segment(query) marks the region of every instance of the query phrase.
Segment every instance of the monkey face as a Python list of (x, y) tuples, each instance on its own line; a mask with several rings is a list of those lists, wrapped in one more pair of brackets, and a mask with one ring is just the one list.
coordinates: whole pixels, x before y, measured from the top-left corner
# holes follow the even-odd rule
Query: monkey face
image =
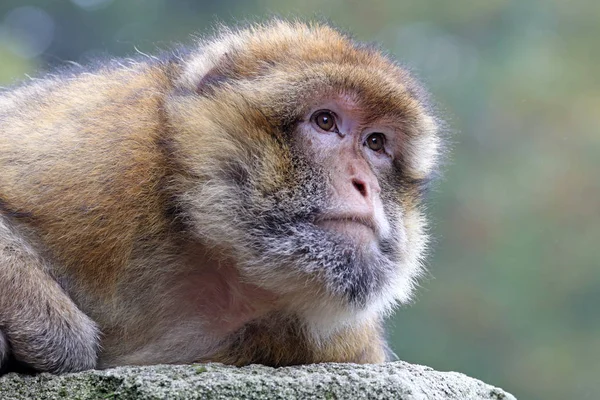
[(383, 207), (379, 177), (393, 167), (394, 141), (393, 129), (366, 125), (362, 121), (362, 114), (356, 104), (347, 98), (325, 102), (316, 106), (303, 118), (296, 133), (299, 146), (315, 164), (324, 171), (328, 183), (327, 206), (320, 213), (315, 222), (320, 227), (328, 231), (335, 232), (349, 239), (364, 251), (371, 251), (380, 239), (390, 236), (391, 230), (388, 218)]
[[(325, 35), (308, 30), (299, 43), (297, 37), (272, 52), (273, 38), (260, 38), (260, 31), (250, 38), (252, 54), (241, 48), (222, 54), (224, 44), (205, 51), (205, 55), (214, 50), (219, 63), (195, 67), (205, 71), (202, 78), (193, 82), (192, 93), (174, 104), (185, 109), (173, 111), (173, 116), (195, 114), (193, 119), (172, 121), (182, 132), (180, 149), (196, 148), (196, 154), (177, 158), (191, 161), (183, 166), (187, 175), (183, 209), (194, 210), (186, 219), (201, 240), (233, 256), (244, 279), (291, 301), (298, 312), (298, 304), (304, 304), (304, 314), (330, 318), (370, 311), (383, 312), (399, 301), (407, 300), (421, 269), (421, 261), (426, 241), (424, 218), (421, 211), (421, 194), (433, 170), (437, 148), (436, 125), (419, 95), (419, 89), (403, 70), (373, 49), (362, 47), (332, 31)], [(341, 49), (332, 55), (331, 48)]]

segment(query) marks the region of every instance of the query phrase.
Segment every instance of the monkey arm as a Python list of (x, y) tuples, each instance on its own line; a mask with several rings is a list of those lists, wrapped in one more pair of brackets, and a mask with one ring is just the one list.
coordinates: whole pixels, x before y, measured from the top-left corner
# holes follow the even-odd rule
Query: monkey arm
[(96, 364), (98, 343), (98, 332), (94, 322), (79, 310), (58, 284), (45, 271), (43, 261), (36, 257), (16, 235), (4, 225), (0, 215), (0, 293), (0, 368), (11, 351), (16, 358), (41, 371), (57, 372), (74, 371), (94, 368)]

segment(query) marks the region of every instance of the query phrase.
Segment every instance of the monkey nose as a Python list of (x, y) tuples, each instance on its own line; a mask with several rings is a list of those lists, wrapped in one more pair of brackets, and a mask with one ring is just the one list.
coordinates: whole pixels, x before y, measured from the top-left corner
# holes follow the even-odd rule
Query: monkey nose
[(351, 180), (354, 187), (363, 197), (367, 198), (369, 195), (368, 191), (367, 186), (364, 181), (355, 178)]
[(352, 185), (357, 192), (365, 199), (370, 200), (371, 196), (379, 193), (380, 191), (379, 185), (375, 182), (371, 182), (367, 179), (363, 179), (355, 176), (351, 178)]

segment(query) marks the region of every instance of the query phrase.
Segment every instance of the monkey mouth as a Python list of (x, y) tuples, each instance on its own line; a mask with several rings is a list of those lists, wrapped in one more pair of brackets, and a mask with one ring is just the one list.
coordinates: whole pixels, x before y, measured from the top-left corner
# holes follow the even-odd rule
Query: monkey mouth
[(374, 222), (371, 218), (358, 216), (328, 216), (316, 221), (316, 225), (328, 231), (332, 231), (347, 237), (353, 238), (362, 243), (372, 242), (376, 237), (377, 230)]

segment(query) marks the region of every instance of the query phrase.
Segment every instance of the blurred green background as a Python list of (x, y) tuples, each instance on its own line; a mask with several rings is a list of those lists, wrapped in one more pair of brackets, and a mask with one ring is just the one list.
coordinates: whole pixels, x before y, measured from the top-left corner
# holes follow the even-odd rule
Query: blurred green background
[(138, 50), (151, 53), (177, 42), (191, 43), (191, 34), (208, 33), (217, 21), (228, 23), (263, 19), (270, 15), (326, 18), (363, 40), (380, 42), (415, 72), (431, 91), (450, 132), (451, 151), (444, 175), (429, 200), (434, 242), (428, 263), (431, 274), (424, 282), (415, 303), (400, 310), (389, 323), (390, 344), (401, 359), (443, 370), (457, 370), (504, 388), (522, 399), (600, 399), (600, 8), (600, 0), (525, 0), (449, 1), (345, 0), (321, 1), (229, 0), (213, 1), (134, 0), (4, 1), (0, 3), (0, 85), (9, 86), (36, 72), (100, 57), (133, 55)]

